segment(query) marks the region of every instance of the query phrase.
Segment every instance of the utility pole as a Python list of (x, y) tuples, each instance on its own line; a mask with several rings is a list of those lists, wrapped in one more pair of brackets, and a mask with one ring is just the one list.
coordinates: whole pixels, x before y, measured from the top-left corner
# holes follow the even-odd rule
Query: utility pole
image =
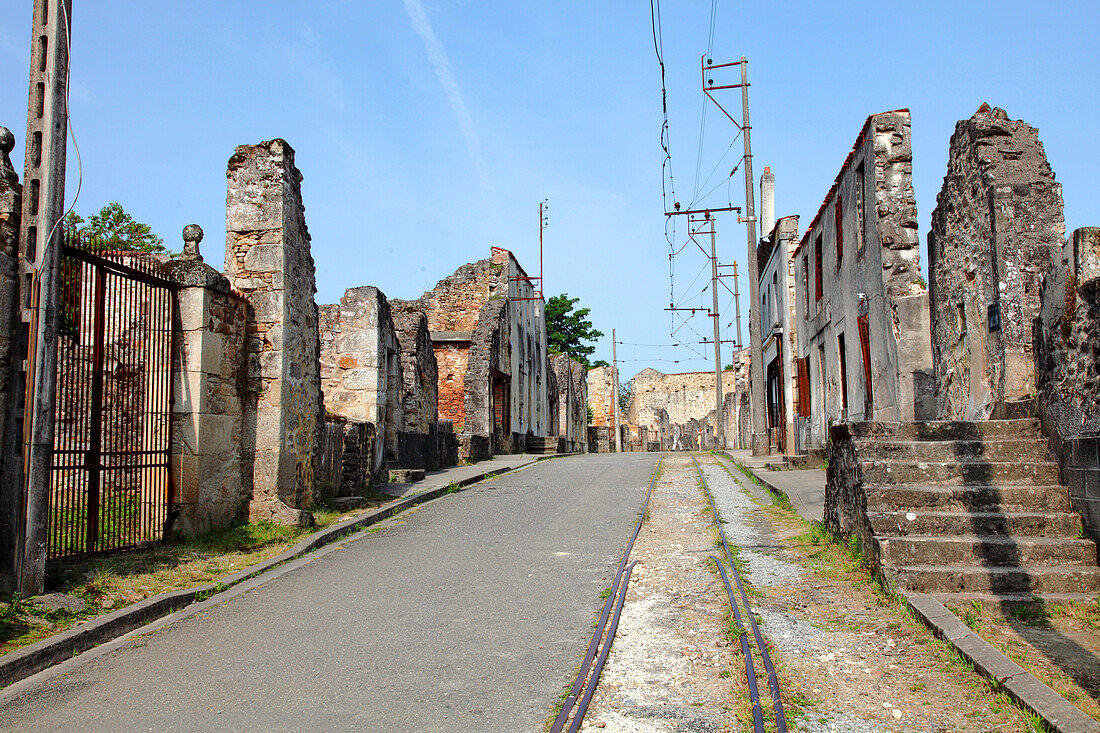
[(15, 572), (18, 588), (25, 596), (40, 593), (44, 582), (50, 477), (52, 465), (56, 389), (57, 283), (61, 250), (65, 184), (71, 0), (37, 0), (33, 3), (32, 38), (24, 184), (18, 264), (20, 277), (21, 335), (14, 351), (15, 379), (12, 385), (13, 413), (7, 428), (21, 432), (22, 464), (17, 473), (4, 466), (5, 483), (14, 476), (22, 490)]
[(742, 104), (743, 108), (742, 127), (744, 138), (744, 147), (746, 202), (745, 220), (747, 228), (750, 292), (750, 335), (751, 363), (750, 368), (752, 428), (752, 455), (762, 455), (769, 452), (766, 429), (765, 398), (762, 353), (761, 325), (759, 321), (759, 309), (755, 307), (759, 300), (759, 274), (756, 254), (757, 248), (756, 221), (754, 210), (754, 182), (752, 168), (747, 72), (747, 59), (743, 55), (740, 60)]
[(715, 439), (716, 449), (725, 449), (725, 435), (723, 413), (722, 374), (718, 287), (718, 264), (716, 255), (715, 230), (714, 222), (712, 220), (710, 233), (711, 241), (712, 287), (712, 300), (716, 383), (715, 387), (716, 401), (716, 420)]
[(615, 452), (622, 452), (622, 445), (620, 428), (619, 405), (619, 381), (617, 367), (617, 346), (616, 331), (613, 327), (612, 337), (613, 343), (613, 364), (612, 368), (613, 388), (613, 413), (615, 437)]

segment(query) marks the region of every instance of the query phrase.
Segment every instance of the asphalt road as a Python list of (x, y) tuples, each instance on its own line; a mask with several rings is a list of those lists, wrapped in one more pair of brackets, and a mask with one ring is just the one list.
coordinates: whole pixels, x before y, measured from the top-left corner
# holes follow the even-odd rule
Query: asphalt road
[(636, 520), (657, 454), (582, 455), (547, 461), (430, 502), (265, 583), (93, 658), (60, 675), (46, 673), (0, 695), (0, 729), (26, 731), (354, 730), (359, 731), (538, 731), (573, 674), (586, 646), (601, 600)]

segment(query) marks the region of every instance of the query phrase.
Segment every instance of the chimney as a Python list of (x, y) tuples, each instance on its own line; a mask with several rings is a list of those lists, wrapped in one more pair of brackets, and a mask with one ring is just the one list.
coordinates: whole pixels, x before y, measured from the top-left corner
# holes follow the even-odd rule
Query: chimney
[(774, 177), (770, 170), (770, 167), (766, 166), (760, 181), (761, 211), (760, 221), (761, 227), (760, 233), (762, 237), (769, 236), (775, 224)]

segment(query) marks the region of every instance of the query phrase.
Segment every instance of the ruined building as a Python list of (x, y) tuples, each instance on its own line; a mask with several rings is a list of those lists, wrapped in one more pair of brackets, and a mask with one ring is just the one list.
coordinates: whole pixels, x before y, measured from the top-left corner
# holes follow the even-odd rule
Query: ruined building
[[(610, 452), (615, 450), (615, 402), (618, 391), (615, 379), (615, 371), (609, 364), (590, 368), (587, 374), (588, 396), (588, 405), (592, 414), (587, 428), (590, 452)], [(620, 430), (623, 416), (619, 414)]]
[(584, 365), (564, 354), (549, 354), (550, 371), (553, 375), (556, 388), (551, 395), (550, 435), (557, 437), (557, 453), (585, 452), (587, 448), (587, 409), (588, 403), (587, 370)]
[(862, 420), (901, 421), (928, 419), (933, 413), (928, 312), (928, 295), (920, 274), (915, 197), (913, 193), (909, 111), (901, 110), (869, 116), (824, 201), (795, 250), (796, 327), (799, 334), (798, 357), (799, 414), (796, 418), (800, 448), (822, 450), (830, 423)]
[(542, 300), (537, 298), (527, 275), (510, 251), (493, 247), (490, 258), (463, 266), (416, 301), (416, 307), (425, 313), (438, 366), (438, 418), (451, 421), (458, 438), (460, 457), (476, 461), (496, 453), (524, 452), (528, 436), (545, 438), (550, 430), (545, 319)]
[(371, 479), (384, 479), (387, 462), (394, 463), (398, 460), (398, 431), (403, 425), (401, 392), (403, 385), (399, 344), (387, 298), (377, 288), (366, 286), (347, 290), (339, 304), (320, 306), (321, 375), (326, 416), (351, 422), (350, 432), (345, 435), (345, 450), (349, 449), (348, 436), (357, 450), (367, 447)]
[(1064, 244), (1061, 194), (1033, 128), (985, 105), (971, 119), (960, 121), (951, 140), (950, 157), (929, 240), (933, 286), (930, 305), (934, 330), (937, 408), (946, 420), (850, 421), (831, 426), (825, 506), (826, 526), (854, 536), (885, 584), (896, 590), (931, 594), (959, 607), (975, 599), (1004, 613), (1046, 599), (1093, 601), (1100, 589), (1097, 560), (1100, 421), (1096, 416), (1100, 352), (1095, 335), (1100, 321), (1100, 239), (1094, 230), (1079, 230)]
[(1060, 188), (1048, 163), (1036, 129), (1021, 121), (1011, 121), (1003, 110), (984, 105), (970, 119), (959, 121), (951, 140), (947, 173), (934, 210), (928, 242), (932, 302), (931, 323), (938, 416), (948, 419), (982, 419), (1010, 415), (1013, 405), (1033, 398), (1036, 391), (1031, 324), (1039, 312), (1040, 278), (1059, 262), (1065, 229)]
[[(761, 301), (758, 311), (761, 319), (762, 357), (764, 372), (769, 448), (780, 453), (801, 453), (794, 416), (799, 410), (797, 386), (797, 333), (795, 305), (796, 297), (793, 256), (798, 236), (798, 216), (780, 218), (760, 242), (757, 252), (760, 281), (759, 290)], [(762, 187), (762, 201), (772, 207), (770, 198)]]
[[(716, 445), (717, 428), (715, 402), (715, 376), (713, 372), (697, 372), (665, 374), (647, 367), (631, 379), (631, 398), (624, 419), (628, 423), (646, 431), (650, 442), (656, 442), (660, 450), (713, 449)], [(740, 447), (746, 436), (751, 436), (751, 416), (740, 405), (747, 400), (749, 359), (747, 350), (733, 355), (736, 368), (724, 371), (722, 376), (724, 429), (728, 447)]]

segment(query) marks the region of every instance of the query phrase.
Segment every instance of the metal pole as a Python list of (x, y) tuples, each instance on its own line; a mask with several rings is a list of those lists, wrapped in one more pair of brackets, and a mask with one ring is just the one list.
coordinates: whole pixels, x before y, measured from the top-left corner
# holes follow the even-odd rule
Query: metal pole
[(26, 364), (25, 373), (16, 373), (23, 383), (24, 402), (15, 417), (22, 432), (22, 546), (16, 559), (19, 590), (26, 596), (40, 593), (44, 583), (50, 479), (52, 462), (56, 384), (57, 314), (57, 279), (60, 262), (66, 162), (67, 102), (71, 0), (34, 1), (23, 207), (20, 236), (19, 267)]
[(763, 373), (760, 310), (757, 306), (759, 299), (759, 276), (756, 252), (757, 248), (756, 222), (754, 204), (754, 183), (751, 151), (747, 72), (747, 58), (742, 56), (740, 62), (742, 81), (743, 125), (744, 141), (746, 205), (745, 218), (747, 228), (750, 292), (751, 402), (752, 424), (752, 455), (768, 454), (766, 425), (764, 379)]
[(714, 335), (715, 367), (716, 385), (715, 384), (716, 407), (715, 446), (719, 449), (725, 449), (725, 435), (723, 413), (722, 374), (720, 327), (719, 317), (718, 276), (714, 222), (712, 222), (711, 233), (712, 291), (712, 300)]
[(621, 452), (622, 448), (619, 413), (619, 382), (617, 368), (617, 346), (616, 331), (613, 327), (612, 337), (613, 341), (613, 367), (612, 371), (613, 381), (613, 413), (615, 437), (615, 448), (616, 452)]

